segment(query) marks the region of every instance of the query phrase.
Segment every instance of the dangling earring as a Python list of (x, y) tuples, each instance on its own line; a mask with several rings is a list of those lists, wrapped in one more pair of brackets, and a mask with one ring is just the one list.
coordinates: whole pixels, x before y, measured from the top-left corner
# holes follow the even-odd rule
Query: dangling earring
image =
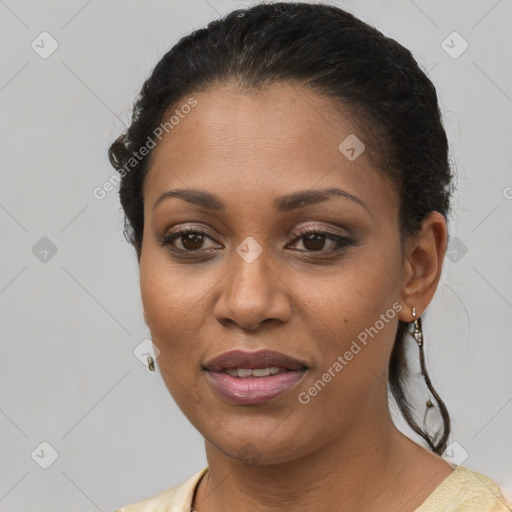
[(426, 406), (428, 408), (426, 408), (423, 420), (424, 424), (426, 423), (426, 418), (428, 413), (430, 409), (430, 408), (434, 407), (434, 405), (430, 399), (428, 401), (427, 399)]
[[(425, 367), (423, 344), (424, 339), (423, 334), (421, 317), (416, 318), (416, 308), (412, 307), (412, 312), (414, 324), (414, 330), (413, 335), (419, 347), (420, 357), (420, 365), (422, 374), (430, 390), (431, 385)], [(435, 406), (429, 398), (426, 403), (427, 408), (425, 412), (424, 419), (425, 424), (427, 414), (431, 407)]]
[(421, 316), (420, 318), (416, 318), (416, 309), (414, 306), (412, 309), (413, 320), (414, 322), (414, 331), (413, 335), (417, 342), (419, 347), (421, 348), (423, 344), (423, 338), (422, 325)]
[[(426, 427), (426, 419), (428, 411), (436, 405), (442, 420), (444, 426), (443, 430), (439, 430), (433, 440), (423, 431), (419, 432), (435, 452), (439, 454), (445, 450), (447, 441), (450, 431), (450, 417), (445, 404), (434, 388), (431, 382), (426, 368), (424, 354), (424, 336), (422, 330), (422, 325), (421, 318), (416, 318), (416, 308), (412, 307), (412, 312), (414, 324), (414, 330), (413, 335), (419, 347), (420, 364), (423, 377), (428, 389), (435, 400), (435, 404), (429, 399), (426, 403), (426, 409), (423, 422)], [(438, 441), (439, 434), (441, 437)]]
[(149, 370), (153, 372), (155, 371), (154, 360), (151, 355), (148, 355), (147, 360)]

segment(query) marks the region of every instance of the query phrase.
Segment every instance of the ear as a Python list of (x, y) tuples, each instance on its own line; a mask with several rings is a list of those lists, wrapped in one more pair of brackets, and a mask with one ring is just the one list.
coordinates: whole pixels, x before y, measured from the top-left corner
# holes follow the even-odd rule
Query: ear
[(424, 219), (420, 232), (406, 242), (402, 275), (401, 300), (405, 306), (399, 314), (399, 319), (406, 322), (412, 322), (412, 306), (417, 308), (417, 318), (423, 313), (432, 299), (437, 288), (441, 275), (444, 258), (447, 247), (447, 227), (445, 217), (440, 213), (434, 210)]

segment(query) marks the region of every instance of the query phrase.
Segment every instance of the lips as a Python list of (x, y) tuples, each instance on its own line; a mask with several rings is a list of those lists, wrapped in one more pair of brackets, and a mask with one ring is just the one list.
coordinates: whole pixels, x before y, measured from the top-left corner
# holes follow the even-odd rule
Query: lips
[(303, 370), (308, 368), (306, 364), (292, 357), (282, 353), (264, 349), (253, 352), (249, 352), (241, 350), (234, 350), (226, 352), (208, 361), (203, 365), (206, 370), (215, 372), (224, 371), (228, 369), (260, 369), (277, 367), (277, 368), (289, 370)]
[(217, 394), (222, 398), (235, 405), (251, 405), (260, 404), (274, 399), (298, 385), (309, 367), (304, 363), (283, 353), (262, 349), (254, 352), (248, 352), (241, 350), (233, 350), (222, 354), (206, 362), (203, 366), (209, 378), (209, 382)]

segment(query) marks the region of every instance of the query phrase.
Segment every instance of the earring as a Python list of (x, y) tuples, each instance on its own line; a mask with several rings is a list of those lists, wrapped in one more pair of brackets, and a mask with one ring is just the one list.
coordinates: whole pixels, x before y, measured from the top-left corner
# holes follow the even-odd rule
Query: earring
[(148, 355), (147, 360), (148, 367), (150, 371), (154, 372), (155, 371), (154, 360), (151, 355)]
[[(412, 307), (412, 312), (414, 324), (414, 330), (413, 335), (418, 345), (420, 354), (420, 365), (422, 374), (429, 388), (431, 387), (430, 383), (425, 367), (424, 355), (423, 346), (424, 338), (422, 328), (422, 324), (421, 317), (416, 318), (416, 308)], [(430, 399), (426, 403), (426, 407), (427, 407), (424, 418), (424, 423), (426, 420), (426, 416), (431, 407), (434, 407), (434, 405)]]
[(416, 317), (416, 309), (414, 306), (412, 309), (413, 320), (414, 322), (414, 331), (413, 335), (416, 340), (419, 347), (422, 347), (423, 343), (423, 337), (422, 326), (421, 317), (417, 318)]

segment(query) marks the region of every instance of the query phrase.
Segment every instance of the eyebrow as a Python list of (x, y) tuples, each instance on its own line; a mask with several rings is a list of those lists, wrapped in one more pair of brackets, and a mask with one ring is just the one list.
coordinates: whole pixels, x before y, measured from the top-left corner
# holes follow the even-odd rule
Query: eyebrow
[[(331, 188), (299, 191), (286, 195), (274, 199), (273, 204), (276, 210), (280, 212), (288, 212), (300, 208), (324, 202), (332, 197), (341, 197), (361, 206), (370, 212), (368, 206), (358, 197), (344, 190), (334, 187)], [(190, 203), (212, 210), (225, 211), (225, 204), (216, 196), (210, 192), (194, 189), (176, 189), (166, 191), (156, 200), (153, 206), (153, 211), (164, 200), (170, 198), (179, 198)]]

